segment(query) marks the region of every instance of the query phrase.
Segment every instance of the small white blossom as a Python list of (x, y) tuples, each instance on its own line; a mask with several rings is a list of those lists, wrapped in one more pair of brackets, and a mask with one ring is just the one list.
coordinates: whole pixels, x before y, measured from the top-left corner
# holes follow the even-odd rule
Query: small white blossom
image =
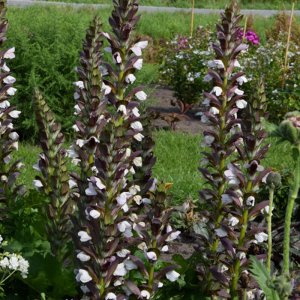
[(126, 83), (131, 84), (135, 82), (136, 78), (133, 74), (128, 74), (130, 75), (127, 75), (125, 79)]
[(39, 180), (33, 180), (33, 184), (36, 188), (40, 188), (44, 186), (43, 185), (41, 181)]
[(248, 82), (247, 78), (243, 75), (239, 77), (238, 76), (237, 81), (239, 85), (243, 85), (243, 83), (247, 83)]
[(79, 231), (78, 233), (78, 237), (79, 237), (81, 242), (86, 242), (91, 240), (92, 239), (90, 235), (85, 231)]
[(141, 123), (142, 122), (136, 121), (132, 123), (131, 124), (131, 128), (137, 131), (142, 131), (143, 129), (143, 127)]
[(180, 274), (177, 272), (173, 270), (171, 271), (167, 273), (166, 272), (166, 277), (169, 281), (174, 282), (179, 278)]
[(74, 82), (74, 85), (80, 89), (84, 89), (84, 85), (83, 81), (76, 81), (78, 82)]
[(228, 235), (227, 230), (226, 232), (223, 228), (219, 228), (215, 230), (217, 236), (221, 238), (226, 237)]
[(137, 107), (136, 107), (132, 109), (132, 114), (136, 117), (140, 117), (140, 115), (139, 111)]
[(117, 111), (124, 113), (123, 114), (123, 115), (127, 115), (127, 110), (125, 105), (121, 105), (119, 106)]
[(215, 93), (216, 96), (220, 96), (221, 95), (223, 90), (222, 89), (221, 87), (217, 86), (215, 86), (212, 91), (214, 93)]
[(134, 135), (134, 137), (137, 141), (141, 142), (144, 137), (141, 133), (138, 133)]
[(261, 232), (256, 234), (255, 235), (255, 239), (256, 239), (258, 243), (263, 243), (263, 242), (268, 240), (268, 234), (264, 233), (265, 232)]
[(146, 254), (148, 259), (154, 261), (158, 260), (157, 259), (157, 256), (155, 252), (153, 251), (148, 252)]
[(142, 167), (142, 157), (136, 157), (135, 159), (134, 157), (133, 164), (138, 167)]
[(215, 141), (215, 137), (214, 137), (210, 135), (206, 135), (204, 138), (204, 141), (207, 146), (209, 146)]
[(77, 254), (77, 258), (82, 262), (84, 262), (89, 261), (91, 257), (83, 252), (81, 252)]
[(236, 88), (234, 92), (235, 92), (235, 94), (240, 96), (244, 94), (244, 91), (240, 90), (241, 89)]
[(21, 113), (21, 111), (14, 110), (10, 112), (9, 111), (9, 116), (13, 118), (18, 118)]
[(4, 57), (6, 59), (11, 59), (15, 58), (15, 47), (8, 49), (4, 54), (3, 58)]
[(113, 274), (115, 276), (125, 276), (127, 273), (127, 271), (125, 267), (124, 263), (119, 263), (121, 264), (118, 264)]
[(145, 299), (150, 299), (151, 295), (150, 294), (147, 290), (142, 290), (141, 293), (141, 297)]
[(143, 65), (143, 58), (142, 60), (141, 58), (137, 60), (133, 65), (134, 68), (138, 70), (141, 70)]
[(247, 102), (246, 101), (241, 99), (240, 101), (239, 99), (236, 103), (236, 105), (239, 109), (243, 109), (247, 107)]
[(147, 99), (147, 95), (144, 91), (140, 91), (136, 93), (135, 96), (136, 96), (138, 100), (143, 101), (145, 101)]
[(90, 211), (89, 214), (93, 219), (98, 219), (100, 216), (100, 212), (94, 209)]
[(253, 196), (249, 196), (246, 201), (246, 204), (249, 206), (254, 206), (255, 204), (255, 197)]
[(5, 109), (9, 107), (10, 107), (10, 102), (7, 100), (5, 100), (0, 103), (0, 108)]
[(80, 282), (85, 283), (92, 281), (92, 278), (87, 271), (83, 269), (79, 269), (77, 274), (76, 279), (79, 283), (80, 280)]
[(95, 196), (97, 195), (97, 191), (95, 189), (94, 185), (90, 182), (89, 181), (89, 185), (88, 187), (85, 191), (85, 194), (88, 196)]
[(233, 216), (229, 218), (228, 223), (229, 225), (233, 227), (237, 225), (239, 223), (239, 219)]
[(181, 232), (179, 231), (174, 231), (176, 232), (172, 232), (167, 238), (166, 241), (169, 242), (177, 239)]
[(113, 293), (112, 292), (108, 293), (105, 297), (105, 300), (116, 300), (117, 298), (117, 296)]
[(219, 109), (218, 109), (215, 107), (211, 107), (209, 111), (211, 112), (209, 113), (215, 114), (213, 115), (219, 114)]
[(138, 56), (141, 56), (142, 54), (142, 49), (145, 49), (148, 45), (148, 41), (141, 41), (137, 43), (131, 48), (131, 49), (134, 54)]
[(16, 88), (11, 87), (7, 90), (7, 94), (10, 96), (14, 96), (17, 90)]
[(8, 75), (10, 76), (5, 77), (3, 80), (4, 83), (7, 84), (12, 84), (16, 82), (16, 79), (12, 76)]

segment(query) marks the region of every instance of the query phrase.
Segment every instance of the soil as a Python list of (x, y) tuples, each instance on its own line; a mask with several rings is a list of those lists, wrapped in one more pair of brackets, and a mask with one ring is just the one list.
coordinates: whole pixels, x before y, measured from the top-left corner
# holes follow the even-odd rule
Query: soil
[[(200, 107), (198, 106), (193, 107), (192, 109), (185, 114), (180, 113), (180, 110), (178, 106), (174, 106), (170, 103), (177, 102), (172, 90), (166, 87), (160, 86), (151, 86), (151, 92), (149, 96), (151, 103), (150, 107), (148, 109), (149, 111), (157, 113), (157, 118), (153, 122), (154, 126), (161, 129), (173, 130), (186, 133), (195, 134), (202, 134), (204, 127), (200, 120), (200, 117), (195, 114), (200, 111)], [(173, 129), (170, 123), (174, 119), (178, 120), (174, 123), (174, 127)]]

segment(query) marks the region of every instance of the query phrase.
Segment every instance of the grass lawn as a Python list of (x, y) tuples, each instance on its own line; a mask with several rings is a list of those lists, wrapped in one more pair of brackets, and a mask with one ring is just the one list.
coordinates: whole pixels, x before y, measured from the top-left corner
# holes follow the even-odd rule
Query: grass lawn
[[(291, 1), (271, 0), (240, 0), (239, 2), (242, 8), (253, 9), (291, 9)], [(191, 7), (192, 0), (139, 0), (140, 5), (161, 6), (165, 6), (182, 7), (187, 8)], [(210, 0), (212, 1), (195, 0), (195, 7), (200, 8), (224, 8), (229, 2), (229, 0)], [(86, 3), (111, 4), (113, 0), (53, 0), (59, 2), (82, 3)], [(298, 2), (295, 7), (300, 10), (300, 5)], [(48, 1), (54, 1), (50, 0)]]
[[(203, 183), (202, 179), (198, 170), (199, 163), (201, 156), (201, 135), (192, 135), (168, 131), (157, 131), (155, 135), (156, 144), (155, 153), (157, 157), (157, 163), (154, 169), (154, 174), (157, 178), (166, 182), (172, 182), (173, 184), (171, 191), (174, 203), (178, 204), (188, 198), (198, 199), (198, 192)], [(292, 169), (293, 163), (291, 156), (291, 148), (284, 144), (277, 144), (276, 138), (269, 138), (267, 142), (271, 143), (271, 147), (267, 157), (262, 165), (272, 167), (279, 170), (286, 169)], [(21, 177), (21, 182), (25, 184), (28, 188), (32, 188), (32, 181), (38, 173), (32, 169), (32, 165), (36, 163), (40, 150), (38, 147), (23, 143), (16, 154), (16, 158), (21, 159), (25, 165)]]

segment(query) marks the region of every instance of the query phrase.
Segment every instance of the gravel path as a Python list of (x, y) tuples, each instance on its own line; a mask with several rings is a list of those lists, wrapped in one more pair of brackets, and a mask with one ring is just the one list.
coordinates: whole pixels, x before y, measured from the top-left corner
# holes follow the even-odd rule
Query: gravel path
[[(98, 9), (105, 8), (109, 7), (109, 5), (103, 4), (87, 4), (73, 3), (55, 2), (49, 1), (27, 0), (8, 0), (8, 5), (13, 6), (24, 7), (36, 4), (41, 5), (56, 5), (63, 6), (70, 5), (75, 8), (79, 8), (85, 6), (93, 7)], [(140, 6), (140, 11), (149, 12), (190, 12), (191, 10), (187, 8), (164, 7), (144, 6)], [(247, 15), (256, 15), (268, 17), (272, 16), (278, 13), (278, 10), (242, 10), (242, 14)], [(195, 14), (218, 14), (223, 10), (215, 9), (195, 9)], [(300, 10), (295, 11), (295, 15), (300, 16)], [(289, 13), (289, 11), (286, 12)]]

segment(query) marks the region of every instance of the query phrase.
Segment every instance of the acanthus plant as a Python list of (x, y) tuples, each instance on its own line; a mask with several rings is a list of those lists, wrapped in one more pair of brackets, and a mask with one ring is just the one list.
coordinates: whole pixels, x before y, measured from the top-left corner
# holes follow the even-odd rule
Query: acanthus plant
[[(174, 281), (179, 276), (171, 265), (157, 272), (154, 267), (159, 255), (159, 247), (166, 249), (166, 241), (174, 238), (178, 233), (167, 227), (168, 213), (162, 219), (156, 219), (155, 237), (160, 239), (154, 247), (148, 232), (149, 228), (142, 213), (143, 206), (151, 207), (151, 199), (140, 197), (141, 186), (137, 185), (132, 177), (143, 163), (140, 151), (134, 151), (132, 144), (136, 142), (142, 142), (145, 137), (142, 133), (143, 127), (140, 121), (139, 103), (133, 100), (133, 96), (142, 101), (146, 99), (146, 94), (140, 89), (126, 90), (135, 80), (134, 72), (142, 67), (141, 51), (147, 46), (147, 42), (132, 40), (132, 31), (139, 18), (136, 14), (138, 9), (137, 1), (114, 1), (114, 9), (110, 21), (114, 34), (101, 33), (101, 25), (97, 17), (88, 31), (81, 56), (81, 67), (77, 69), (80, 79), (76, 84), (77, 90), (74, 96), (77, 102), (75, 108), (78, 119), (73, 127), (77, 133), (77, 139), (70, 150), (70, 155), (80, 168), (79, 174), (72, 174), (74, 182), (74, 199), (78, 206), (78, 216), (73, 218), (75, 229), (74, 238), (79, 268), (76, 272), (76, 279), (80, 283), (82, 292), (92, 299), (124, 299), (129, 298), (150, 299), (157, 288), (162, 286), (159, 280), (164, 276)], [(108, 38), (113, 59), (113, 64), (103, 62), (101, 54), (102, 36)], [(138, 247), (146, 252), (144, 254), (151, 265), (148, 270), (143, 261), (134, 255)], [(143, 273), (139, 280), (131, 279), (130, 271)], [(153, 178), (148, 190), (156, 186)]]
[(264, 243), (267, 239), (265, 228), (252, 221), (260, 211), (266, 207), (269, 202), (256, 203), (257, 194), (259, 191), (261, 182), (270, 171), (263, 168), (260, 162), (269, 148), (263, 144), (265, 134), (260, 123), (263, 111), (246, 102), (244, 93), (239, 87), (248, 80), (244, 73), (239, 71), (240, 66), (238, 60), (239, 55), (247, 49), (247, 45), (243, 44), (239, 37), (241, 16), (237, 5), (234, 1), (221, 16), (221, 22), (217, 27), (218, 44), (212, 45), (216, 55), (215, 60), (209, 62), (210, 69), (205, 79), (213, 82), (213, 90), (209, 93), (205, 93), (204, 103), (208, 109), (202, 114), (202, 122), (210, 126), (204, 132), (204, 142), (211, 150), (204, 153), (204, 158), (200, 169), (209, 187), (200, 192), (201, 201), (207, 208), (205, 215), (208, 233), (205, 247), (209, 249), (206, 257), (209, 268), (200, 270), (205, 281), (205, 272), (209, 272), (207, 288), (212, 297), (220, 296), (232, 299), (245, 299), (253, 294), (249, 284), (250, 280), (247, 263), (251, 245)]
[[(12, 86), (16, 81), (7, 65), (7, 60), (15, 59), (15, 48), (11, 48), (9, 49), (4, 49), (0, 51), (0, 130), (0, 136), (1, 140), (0, 151), (0, 201), (1, 221), (2, 223), (9, 222), (9, 213), (8, 209), (16, 200), (17, 196), (24, 193), (24, 188), (17, 184), (17, 179), (20, 173), (23, 163), (19, 161), (12, 161), (12, 155), (15, 150), (18, 150), (19, 134), (15, 131), (13, 121), (17, 119), (21, 112), (17, 110), (14, 106), (11, 106), (10, 99), (18, 91)], [(1, 13), (0, 18), (0, 43), (1, 49), (6, 39), (6, 35), (8, 26), (8, 22), (6, 18), (6, 1), (0, 1), (0, 9)]]
[(70, 236), (71, 224), (69, 216), (74, 212), (74, 205), (72, 204), (69, 184), (70, 180), (69, 171), (67, 165), (68, 161), (67, 152), (64, 148), (64, 137), (61, 131), (61, 126), (55, 121), (55, 117), (39, 91), (35, 92), (35, 106), (36, 120), (39, 128), (40, 142), (42, 153), (40, 153), (38, 162), (32, 167), (40, 173), (33, 182), (34, 186), (50, 200), (46, 205), (44, 214), (47, 216), (46, 227), (47, 237), (51, 246), (51, 251), (62, 263), (70, 253), (71, 246), (70, 243), (71, 239)]

